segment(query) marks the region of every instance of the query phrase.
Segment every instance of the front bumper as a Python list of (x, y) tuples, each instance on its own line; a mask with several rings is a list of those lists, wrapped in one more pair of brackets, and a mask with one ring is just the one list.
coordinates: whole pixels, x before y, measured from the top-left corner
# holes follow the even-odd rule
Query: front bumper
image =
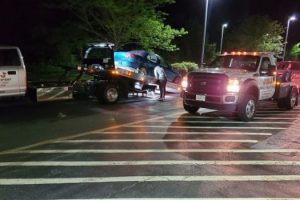
[(212, 95), (202, 94), (190, 93), (186, 91), (182, 91), (181, 97), (182, 95), (184, 103), (184, 104), (188, 104), (187, 105), (199, 107), (211, 109), (225, 111), (234, 112), (238, 109), (237, 108), (239, 97), (238, 93), (228, 93), (221, 95)]

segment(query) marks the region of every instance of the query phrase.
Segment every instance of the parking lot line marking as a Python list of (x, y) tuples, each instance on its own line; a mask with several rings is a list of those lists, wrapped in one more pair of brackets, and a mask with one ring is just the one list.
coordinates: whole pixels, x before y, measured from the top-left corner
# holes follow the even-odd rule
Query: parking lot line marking
[(267, 130), (283, 130), (287, 128), (281, 127), (247, 127), (243, 126), (239, 127), (235, 126), (183, 126), (185, 125), (179, 126), (169, 126), (151, 125), (128, 125), (123, 127), (136, 128), (141, 128), (139, 127), (148, 128), (165, 128), (182, 129), (249, 129), (262, 130), (260, 129)]
[[(300, 198), (268, 198), (270, 197), (264, 198), (258, 198), (244, 197), (242, 198), (108, 198), (110, 199), (105, 198), (101, 198), (101, 199), (102, 200), (141, 200), (139, 199), (148, 200), (184, 200), (300, 200)], [(72, 199), (75, 200), (100, 200), (100, 199), (88, 199), (84, 198), (86, 199)], [(58, 200), (70, 200), (68, 199), (55, 199)]]
[(276, 115), (283, 116), (291, 116), (296, 117), (299, 115), (295, 113), (275, 113), (277, 114), (273, 113), (257, 113), (256, 116), (272, 116)]
[[(168, 117), (164, 117), (165, 120), (167, 118), (178, 119), (176, 118), (187, 119), (185, 118), (190, 119), (188, 118), (193, 119), (217, 119), (221, 117), (213, 116), (166, 116)], [(291, 117), (261, 117), (255, 116), (255, 119), (260, 119), (264, 120), (266, 119), (273, 120), (271, 119), (280, 120), (285, 120), (289, 119), (290, 121)], [(222, 117), (222, 119), (231, 119), (235, 120), (237, 118), (235, 117)]]
[(0, 185), (33, 185), (56, 184), (72, 184), (81, 183), (79, 184), (86, 183), (110, 183), (133, 182), (205, 182), (226, 181), (253, 182), (262, 181), (266, 182), (291, 181), (300, 181), (300, 175), (253, 175), (249, 176), (245, 175), (243, 176), (134, 176), (112, 177), (94, 177), (72, 178), (18, 178), (4, 179), (0, 179)]
[[(177, 120), (176, 122), (193, 123), (197, 123), (214, 124), (266, 124), (271, 122), (269, 121), (252, 121), (248, 122), (236, 121), (203, 121), (199, 120), (195, 121), (181, 120)], [(175, 123), (173, 122), (175, 121), (159, 120), (158, 120), (149, 121), (149, 122), (162, 123), (171, 123), (169, 122)], [(290, 125), (294, 123), (292, 122), (272, 122), (272, 124), (281, 124)]]
[(290, 118), (292, 117), (255, 117), (255, 119), (259, 119), (264, 120), (268, 119), (269, 120), (295, 120)]
[(57, 141), (53, 143), (142, 143), (161, 142), (177, 142), (196, 143), (256, 143), (259, 141), (257, 140), (247, 140), (219, 139), (105, 139), (101, 140), (69, 140)]
[[(10, 154), (16, 152), (26, 149), (28, 149), (40, 146), (51, 143), (54, 141), (60, 140), (64, 140), (71, 139), (88, 135), (92, 132), (98, 131), (96, 132), (98, 132), (111, 130), (123, 127), (129, 125), (136, 124), (148, 121), (148, 120), (159, 119), (166, 117), (164, 116), (157, 116), (159, 117), (155, 117), (143, 120), (136, 121), (122, 124), (114, 126), (104, 128), (86, 132), (81, 133), (69, 136), (53, 139), (48, 140), (40, 142), (34, 144), (16, 148), (8, 150), (2, 151), (1, 150), (0, 155)], [(175, 112), (174, 116), (175, 115), (179, 115), (185, 113), (183, 112)], [(173, 113), (168, 113), (168, 115), (171, 114)]]
[(201, 161), (193, 160), (148, 160), (142, 161), (138, 161), (39, 161), (17, 162), (0, 162), (0, 167), (15, 166), (13, 167), (28, 166), (61, 166), (65, 167), (70, 166), (83, 166), (81, 167), (88, 166), (86, 167), (93, 166), (137, 166), (144, 165), (148, 166), (163, 165), (213, 165), (224, 166), (231, 165), (229, 166), (236, 165), (236, 166), (243, 165), (262, 165), (269, 166), (267, 165), (276, 166), (300, 166), (300, 161), (296, 161), (262, 160), (251, 160), (247, 161), (243, 160), (234, 160), (230, 161), (216, 160), (199, 160)]
[(291, 113), (295, 114), (296, 112), (296, 114), (299, 113), (300, 115), (300, 111), (298, 110), (287, 110), (289, 111), (281, 110), (257, 110), (256, 113), (280, 113), (278, 114), (282, 113), (286, 114)]
[(56, 149), (57, 150), (53, 149), (49, 150), (26, 150), (9, 153), (12, 154), (25, 154), (23, 153), (30, 154), (53, 154), (62, 153), (66, 154), (81, 153), (96, 153), (94, 154), (103, 153), (107, 153), (111, 154), (116, 153), (166, 153), (300, 153), (300, 149)]
[(246, 132), (165, 132), (167, 131), (156, 132), (142, 131), (144, 132), (138, 131), (121, 131), (123, 132), (117, 131), (106, 131), (104, 132), (93, 132), (90, 134), (95, 134), (95, 135), (99, 134), (103, 135), (108, 134), (106, 135), (115, 134), (134, 134), (132, 135), (139, 134), (154, 134), (163, 135), (167, 134), (174, 135), (236, 135), (255, 136), (270, 136), (274, 134), (270, 133), (264, 133)]
[[(102, 197), (101, 200), (140, 200), (140, 199), (147, 200), (183, 200), (300, 200), (300, 198), (268, 198), (270, 197), (264, 198), (256, 198), (249, 197), (245, 197), (241, 198), (111, 198), (107, 199)], [(100, 199), (88, 199), (84, 198), (86, 199), (72, 199), (75, 200), (100, 200)], [(55, 199), (58, 200), (70, 200), (68, 199)]]

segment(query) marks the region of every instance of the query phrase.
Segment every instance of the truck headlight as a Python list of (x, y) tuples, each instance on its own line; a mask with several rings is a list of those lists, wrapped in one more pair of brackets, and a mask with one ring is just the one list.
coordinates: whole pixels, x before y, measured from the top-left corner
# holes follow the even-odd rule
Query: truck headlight
[(229, 79), (227, 87), (227, 92), (239, 92), (240, 88), (240, 85), (239, 80), (235, 79)]
[(181, 84), (182, 88), (185, 88), (183, 89), (187, 88), (188, 84), (188, 81), (186, 76), (182, 78)]

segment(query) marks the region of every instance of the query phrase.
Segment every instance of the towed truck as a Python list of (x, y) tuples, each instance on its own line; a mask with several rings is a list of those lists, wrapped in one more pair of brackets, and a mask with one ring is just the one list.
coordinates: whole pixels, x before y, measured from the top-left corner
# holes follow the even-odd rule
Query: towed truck
[[(154, 91), (157, 87), (155, 83), (153, 71), (155, 65), (154, 58), (162, 60), (162, 58), (155, 54), (149, 54), (144, 51), (116, 52), (114, 50), (114, 43), (103, 42), (101, 43), (94, 43), (88, 44), (83, 53), (83, 59), (81, 64), (77, 68), (81, 75), (89, 75), (93, 78), (84, 82), (80, 77), (74, 85), (74, 96), (86, 95), (93, 96), (99, 99), (100, 102), (107, 103), (113, 103), (117, 102), (119, 98), (123, 97), (127, 98), (129, 93), (145, 93), (148, 91)], [(172, 92), (177, 91), (181, 78), (179, 73), (167, 66), (165, 71), (166, 71), (169, 82), (169, 91)], [(150, 55), (152, 55), (152, 59), (150, 62)]]
[[(72, 99), (72, 84), (68, 81), (61, 80), (53, 81), (35, 81), (35, 82), (27, 80), (27, 72), (22, 53), (18, 47), (14, 46), (1, 46), (0, 49), (0, 99), (14, 97), (28, 97), (33, 100), (39, 102), (46, 101), (61, 100)], [(66, 72), (70, 69), (66, 69)]]
[(276, 61), (277, 59), (274, 53), (266, 52), (232, 52), (230, 53), (225, 53), (219, 56), (211, 63), (195, 71), (189, 72), (182, 82), (183, 91), (182, 93), (184, 109), (188, 112), (194, 114), (201, 108), (206, 108), (237, 113), (240, 119), (244, 121), (249, 121), (253, 119), (255, 115), (258, 102), (264, 100), (272, 100), (276, 101), (279, 108), (292, 109), (298, 105), (298, 87), (291, 79), (292, 74), (288, 71), (277, 73)]

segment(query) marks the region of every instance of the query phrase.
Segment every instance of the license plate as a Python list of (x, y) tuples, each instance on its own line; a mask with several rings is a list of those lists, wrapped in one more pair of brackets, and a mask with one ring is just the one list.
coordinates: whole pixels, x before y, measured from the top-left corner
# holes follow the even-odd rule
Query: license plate
[(205, 95), (196, 95), (196, 100), (199, 101), (205, 101), (206, 97)]

